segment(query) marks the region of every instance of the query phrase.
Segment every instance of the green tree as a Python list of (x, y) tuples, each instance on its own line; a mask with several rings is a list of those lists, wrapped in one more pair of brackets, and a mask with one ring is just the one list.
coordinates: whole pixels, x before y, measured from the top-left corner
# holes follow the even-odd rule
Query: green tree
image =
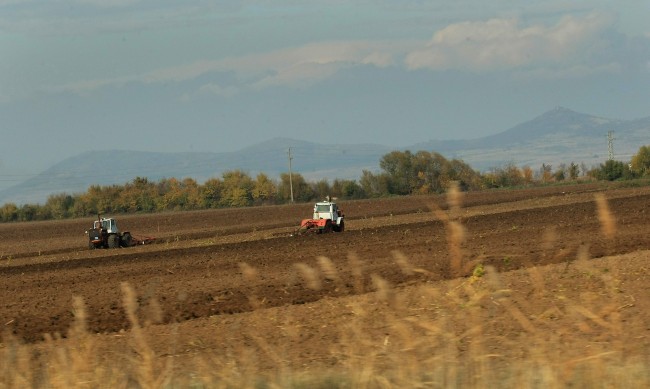
[(222, 176), (223, 180), (223, 187), (222, 192), (221, 205), (228, 207), (243, 207), (252, 205), (253, 198), (252, 197), (253, 181), (249, 175), (240, 170), (225, 171)]
[[(137, 200), (139, 196), (140, 189), (136, 183), (128, 183), (123, 187), (118, 200), (117, 199), (116, 208), (123, 212), (133, 212), (137, 211)], [(133, 181), (137, 181), (137, 179)]]
[(593, 170), (591, 173), (592, 176), (600, 180), (614, 181), (616, 180), (633, 178), (633, 173), (629, 170), (629, 165), (619, 161), (609, 160), (604, 163), (606, 164), (601, 164), (599, 168)]
[(50, 208), (43, 205), (37, 204), (23, 204), (18, 210), (18, 221), (29, 221), (48, 220), (52, 219), (52, 213), (50, 212)]
[(315, 195), (312, 188), (307, 182), (301, 174), (292, 173), (292, 177), (293, 183), (294, 197), (295, 201), (302, 202), (307, 202), (311, 201), (315, 199)]
[(142, 183), (133, 187), (133, 194), (130, 196), (131, 200), (128, 206), (133, 210), (139, 210), (150, 207), (152, 201), (155, 202), (157, 210), (189, 210), (203, 208), (203, 199), (200, 187), (196, 181), (192, 178), (187, 177), (180, 181), (176, 178), (162, 179), (155, 188)]
[(188, 201), (187, 196), (187, 192), (184, 191), (182, 183), (177, 178), (171, 178), (167, 179), (162, 179), (159, 185), (159, 193), (162, 192), (160, 197), (157, 200), (157, 210), (161, 211), (170, 210), (183, 210), (187, 204)]
[(86, 193), (88, 201), (87, 205), (89, 210), (93, 210), (97, 213), (111, 213), (119, 211), (119, 201), (123, 187), (118, 185), (106, 186), (92, 185)]
[(156, 185), (148, 180), (146, 177), (136, 177), (128, 187), (131, 186), (131, 198), (129, 202), (131, 211), (142, 212), (153, 212), (156, 208), (156, 202), (157, 194)]
[(71, 210), (74, 204), (74, 198), (70, 195), (66, 193), (61, 193), (48, 196), (45, 206), (50, 210), (51, 216), (55, 219), (63, 219), (67, 218), (71, 216)]
[(256, 178), (253, 184), (252, 192), (251, 193), (254, 203), (259, 205), (264, 204), (273, 204), (277, 195), (277, 186), (267, 175), (263, 173), (259, 173)]
[(507, 187), (514, 187), (523, 185), (525, 182), (525, 178), (523, 172), (513, 163), (511, 162), (499, 168), (494, 168), (491, 174), (486, 177), (490, 177), (489, 184), (493, 187), (498, 187), (502, 188)]
[(87, 208), (89, 212), (95, 215), (101, 211), (99, 207), (99, 200), (98, 193), (100, 195), (101, 187), (97, 185), (91, 185), (85, 193), (80, 195), (79, 201), (83, 202)]
[(534, 174), (533, 169), (529, 166), (525, 165), (522, 169), (522, 173), (524, 180), (524, 184), (528, 185), (532, 184), (534, 179)]
[(388, 195), (390, 193), (388, 181), (389, 181), (388, 176), (386, 173), (376, 175), (371, 172), (367, 170), (362, 170), (362, 174), (359, 183), (362, 189), (366, 196), (371, 197), (379, 197)]
[[(450, 163), (454, 181), (458, 181), (462, 190), (478, 190), (483, 188), (483, 186), (480, 173), (471, 168), (471, 166), (459, 159), (452, 159)], [(446, 183), (444, 187), (445, 192), (448, 188), (448, 183)]]
[(554, 180), (559, 182), (560, 181), (564, 181), (566, 177), (566, 165), (564, 164), (560, 164), (553, 175)]
[(650, 175), (650, 146), (641, 146), (638, 152), (632, 157), (631, 162), (631, 170), (640, 176)]
[(573, 162), (571, 162), (568, 168), (568, 174), (570, 179), (574, 181), (578, 179), (580, 173), (580, 169), (579, 165)]
[(302, 175), (298, 173), (292, 173), (291, 178), (290, 178), (288, 173), (282, 173), (280, 176), (280, 182), (278, 186), (278, 198), (284, 201), (290, 201), (291, 197), (291, 188), (293, 188), (293, 193), (294, 201), (299, 202), (308, 202), (315, 198), (314, 192), (311, 186), (306, 181)]
[(30, 221), (37, 220), (38, 215), (40, 206), (35, 204), (25, 204), (20, 207), (19, 212), (19, 220), (22, 221)]
[(365, 196), (363, 189), (355, 180), (343, 180), (335, 179), (332, 185), (332, 196), (339, 198), (346, 199), (357, 199), (364, 198)]
[(5, 203), (0, 209), (0, 222), (11, 222), (19, 220), (19, 209), (15, 203)]
[(547, 183), (552, 181), (552, 165), (547, 164), (543, 163), (540, 169), (539, 174), (539, 180), (544, 183)]
[(312, 191), (315, 199), (323, 199), (329, 196), (334, 196), (332, 189), (329, 183), (326, 179), (322, 179), (312, 184), (311, 185)]
[(220, 206), (222, 197), (222, 192), (224, 187), (223, 183), (220, 179), (216, 178), (210, 178), (201, 186), (200, 190), (200, 194), (203, 207), (208, 208), (216, 208)]
[(416, 171), (413, 168), (413, 154), (409, 151), (402, 152), (400, 151), (393, 151), (383, 156), (380, 161), (380, 167), (389, 177), (389, 190), (391, 194), (404, 195), (411, 194), (415, 186), (415, 182), (418, 176)]
[[(481, 187), (480, 175), (461, 160), (448, 160), (440, 154), (435, 152), (419, 151), (414, 154), (409, 151), (401, 152), (397, 150), (383, 156), (379, 164), (387, 178), (388, 193), (400, 195), (415, 193), (423, 194), (430, 193), (441, 193), (446, 191), (451, 181), (459, 181), (464, 190)], [(377, 190), (371, 186), (379, 182), (373, 182), (371, 173), (367, 173), (362, 177), (361, 186), (365, 192), (372, 196)]]
[(200, 188), (198, 184), (194, 178), (187, 177), (182, 180), (182, 190), (185, 195), (185, 202), (183, 208), (185, 210), (193, 210), (202, 208), (202, 203), (200, 193)]
[(71, 216), (76, 218), (80, 217), (84, 217), (92, 215), (96, 215), (96, 212), (90, 211), (88, 204), (85, 200), (85, 195), (79, 195), (75, 196), (75, 200), (71, 210)]
[(409, 176), (416, 177), (410, 181), (411, 193), (425, 194), (430, 193), (438, 193), (446, 183), (451, 180), (450, 175), (451, 167), (446, 159), (437, 153), (431, 153), (424, 151), (418, 151), (412, 158), (411, 164), (413, 171)]

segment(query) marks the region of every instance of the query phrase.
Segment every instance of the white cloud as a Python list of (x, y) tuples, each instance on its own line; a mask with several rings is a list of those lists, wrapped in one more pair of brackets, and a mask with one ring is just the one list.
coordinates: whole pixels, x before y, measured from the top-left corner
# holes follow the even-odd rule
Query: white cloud
[(310, 86), (317, 82), (330, 77), (343, 67), (338, 63), (298, 63), (296, 65), (280, 69), (272, 75), (263, 78), (252, 85), (256, 88), (261, 89), (268, 87), (283, 85), (298, 88), (302, 88)]
[(358, 66), (373, 66), (377, 67), (402, 66), (411, 70), (419, 69), (438, 70), (454, 69), (478, 72), (507, 70), (514, 71), (515, 77), (540, 77), (544, 78), (575, 77), (596, 74), (620, 73), (624, 67), (621, 63), (624, 53), (612, 51), (612, 47), (621, 47), (610, 40), (614, 22), (608, 14), (592, 13), (583, 17), (565, 16), (552, 25), (535, 24), (523, 27), (518, 19), (513, 18), (451, 24), (435, 33), (430, 41), (344, 41), (320, 42), (266, 52), (218, 59), (207, 59), (181, 65), (156, 69), (148, 72), (107, 79), (88, 80), (64, 85), (55, 89), (84, 93), (107, 86), (119, 86), (129, 83), (142, 83), (149, 84), (190, 81), (211, 73), (229, 73), (236, 76), (237, 84), (226, 87), (213, 83), (208, 83), (188, 96), (213, 95), (228, 97), (247, 89), (259, 89), (277, 86), (304, 88), (336, 75), (339, 71)]
[(589, 57), (593, 48), (597, 47), (603, 32), (612, 26), (613, 20), (606, 14), (593, 13), (583, 18), (567, 16), (552, 26), (537, 25), (522, 27), (517, 19), (495, 19), (479, 22), (465, 22), (450, 25), (435, 33), (427, 48), (411, 52), (406, 59), (406, 66), (410, 69), (431, 69), (435, 70), (454, 69), (462, 69), (476, 71), (485, 71), (518, 68), (533, 65), (567, 63), (571, 65), (578, 63)]
[(216, 83), (209, 83), (203, 85), (196, 90), (192, 92), (188, 92), (184, 93), (180, 96), (179, 100), (184, 103), (189, 103), (196, 99), (199, 99), (206, 96), (217, 96), (229, 98), (234, 96), (240, 93), (240, 89), (234, 86), (222, 86)]
[(122, 7), (131, 6), (142, 2), (142, 0), (73, 0), (72, 3), (84, 5), (90, 5), (102, 8)]
[(44, 88), (46, 91), (55, 93), (60, 92), (73, 92), (82, 95), (87, 94), (97, 89), (110, 86), (115, 86), (119, 87), (129, 82), (135, 81), (136, 77), (119, 77), (121, 78), (102, 79), (88, 80), (57, 86)]
[(623, 69), (620, 63), (609, 63), (595, 66), (576, 65), (558, 69), (559, 68), (542, 67), (529, 70), (517, 71), (513, 73), (513, 78), (522, 80), (527, 79), (540, 79), (553, 80), (573, 78), (582, 78), (596, 75), (621, 74)]
[(199, 93), (203, 94), (216, 95), (226, 97), (230, 97), (235, 95), (239, 93), (239, 89), (233, 86), (221, 86), (215, 83), (210, 83), (204, 85), (199, 88)]
[(305, 87), (332, 76), (342, 69), (360, 65), (370, 65), (378, 67), (386, 67), (395, 64), (394, 57), (399, 54), (399, 45), (386, 43), (359, 42), (334, 42), (313, 44), (294, 49), (283, 50), (263, 56), (258, 63), (266, 64), (265, 69), (270, 69), (274, 73), (265, 77), (254, 84), (256, 88), (281, 85), (296, 87)]
[[(378, 67), (385, 67), (394, 65), (396, 56), (402, 55), (416, 46), (412, 43), (378, 42), (356, 41), (352, 42), (334, 42), (316, 43), (294, 48), (288, 48), (265, 53), (214, 60), (204, 60), (180, 66), (157, 69), (147, 73), (110, 79), (92, 80), (69, 84), (56, 88), (81, 93), (111, 85), (117, 86), (132, 82), (150, 83), (181, 82), (193, 79), (212, 72), (232, 72), (238, 75), (244, 87), (260, 89), (265, 87), (282, 85), (292, 87), (302, 87), (307, 86), (331, 76), (341, 69), (362, 65), (370, 65)], [(210, 92), (224, 96), (233, 94), (233, 88), (221, 89), (209, 83), (201, 93)]]

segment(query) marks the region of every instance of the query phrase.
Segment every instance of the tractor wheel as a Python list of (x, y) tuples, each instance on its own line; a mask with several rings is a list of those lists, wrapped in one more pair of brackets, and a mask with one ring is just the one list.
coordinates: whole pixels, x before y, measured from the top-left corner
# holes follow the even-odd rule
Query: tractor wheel
[(128, 247), (132, 246), (132, 237), (130, 233), (126, 232), (127, 233), (124, 233), (121, 239), (121, 246), (124, 247)]
[(342, 232), (344, 231), (344, 227), (345, 227), (344, 221), (341, 221), (341, 222), (338, 227), (338, 232)]
[(331, 220), (329, 219), (327, 219), (325, 223), (325, 225), (323, 229), (322, 230), (323, 233), (328, 233), (332, 231), (333, 229), (333, 225)]
[(88, 245), (90, 250), (92, 250), (96, 249), (96, 247), (94, 243), (90, 242), (89, 243)]
[(113, 234), (108, 236), (107, 241), (108, 248), (118, 248), (119, 246), (119, 238), (117, 235)]

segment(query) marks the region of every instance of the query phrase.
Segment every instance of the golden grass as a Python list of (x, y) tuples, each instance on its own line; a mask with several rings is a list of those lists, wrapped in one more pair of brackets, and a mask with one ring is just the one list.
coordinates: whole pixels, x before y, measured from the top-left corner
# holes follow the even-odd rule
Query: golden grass
[[(338, 298), (328, 302), (333, 308), (319, 317), (334, 316), (339, 327), (327, 329), (330, 339), (327, 350), (315, 350), (322, 363), (301, 359), (287, 349), (300, 346), (304, 335), (314, 336), (323, 331), (301, 320), (305, 309), (325, 309), (322, 302), (306, 306), (262, 310), (261, 295), (252, 294), (248, 299), (263, 315), (250, 315), (247, 329), (233, 325), (231, 331), (246, 331), (246, 342), (234, 342), (225, 350), (167, 356), (158, 355), (151, 346), (147, 327), (160, 319), (155, 318), (142, 326), (137, 317), (137, 297), (131, 285), (122, 284), (123, 306), (132, 327), (126, 333), (129, 339), (124, 353), (107, 355), (99, 353), (95, 336), (87, 332), (84, 299), (75, 296), (73, 303), (75, 321), (65, 341), (51, 335), (38, 347), (23, 344), (7, 335), (0, 349), (0, 388), (501, 388), (635, 388), (650, 387), (649, 356), (630, 352), (628, 340), (635, 335), (626, 328), (634, 323), (621, 317), (630, 303), (620, 289), (620, 272), (616, 259), (590, 261), (584, 249), (570, 266), (535, 267), (503, 274), (490, 267), (480, 267), (463, 252), (464, 230), (457, 211), (461, 201), (460, 194), (452, 189), (450, 193), (450, 213), (433, 210), (447, 225), (451, 274), (473, 276), (456, 278), (450, 281), (397, 287), (375, 274), (370, 274), (373, 290), (364, 290), (364, 263), (354, 252), (348, 255), (348, 266), (354, 276), (355, 296)], [(330, 258), (317, 257), (317, 268), (301, 263), (295, 265), (296, 271), (309, 289), (320, 290), (326, 281), (342, 287), (342, 278)], [(616, 224), (604, 198), (595, 198), (604, 237), (613, 238)], [(412, 267), (406, 254), (396, 251), (391, 254), (404, 274), (427, 273), (427, 269)], [(242, 262), (241, 268), (245, 282), (255, 282), (258, 270)], [(582, 290), (570, 289), (571, 282), (590, 280), (592, 287)], [(271, 322), (277, 322), (275, 334), (267, 332)], [(214, 333), (215, 337), (230, 338), (234, 333)], [(552, 239), (548, 236), (543, 243), (552, 251)]]

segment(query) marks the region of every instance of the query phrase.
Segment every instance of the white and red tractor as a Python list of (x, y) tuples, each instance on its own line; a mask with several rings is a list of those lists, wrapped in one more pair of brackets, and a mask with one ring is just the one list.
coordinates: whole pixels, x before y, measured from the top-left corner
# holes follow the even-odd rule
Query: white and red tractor
[(299, 233), (312, 232), (317, 233), (340, 232), (344, 232), (344, 215), (342, 211), (335, 202), (331, 202), (329, 198), (325, 201), (315, 203), (313, 210), (313, 214), (311, 219), (303, 219), (298, 230)]

